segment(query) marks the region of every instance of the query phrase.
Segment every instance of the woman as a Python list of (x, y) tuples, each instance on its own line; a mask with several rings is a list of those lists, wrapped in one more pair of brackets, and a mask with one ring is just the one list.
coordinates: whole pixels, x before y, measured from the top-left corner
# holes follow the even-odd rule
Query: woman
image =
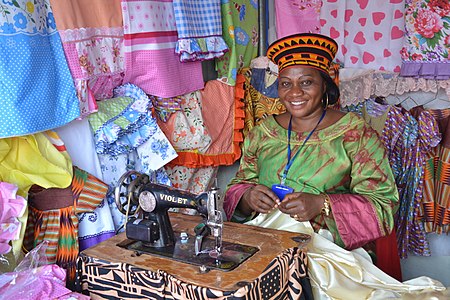
[(349, 291), (342, 286), (348, 286), (357, 299), (363, 299), (380, 288), (403, 292), (429, 287), (428, 283), (418, 282), (419, 286), (404, 285), (383, 273), (370, 263), (370, 258), (360, 249), (353, 252), (345, 251), (358, 248), (376, 239), (390, 234), (394, 224), (393, 216), (398, 204), (398, 192), (385, 150), (376, 133), (358, 116), (352, 113), (345, 113), (327, 108), (338, 100), (339, 90), (328, 74), (329, 67), (337, 51), (337, 43), (330, 38), (322, 35), (308, 33), (285, 37), (273, 43), (267, 51), (268, 58), (278, 65), (279, 73), (278, 91), (280, 100), (286, 107), (286, 113), (267, 117), (260, 125), (253, 128), (244, 141), (243, 154), (238, 172), (230, 184), (225, 196), (224, 209), (229, 219), (248, 224), (277, 229), (311, 234), (314, 238), (308, 247), (309, 270), (316, 296), (346, 298)]

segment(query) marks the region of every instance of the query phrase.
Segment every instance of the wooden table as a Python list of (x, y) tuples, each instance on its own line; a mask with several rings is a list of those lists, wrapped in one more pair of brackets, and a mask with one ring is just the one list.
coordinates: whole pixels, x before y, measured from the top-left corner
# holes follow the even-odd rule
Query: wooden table
[[(206, 273), (201, 273), (199, 266), (189, 264), (163, 257), (146, 254), (136, 256), (133, 251), (116, 246), (126, 238), (123, 232), (91, 248), (84, 250), (80, 255), (78, 277), (83, 289), (89, 291), (92, 286), (93, 274), (99, 277), (99, 272), (94, 272), (91, 265), (92, 274), (86, 275), (88, 269), (81, 266), (88, 258), (92, 261), (115, 264), (122, 263), (144, 270), (156, 273), (162, 270), (166, 273), (172, 275), (182, 282), (195, 286), (207, 288), (224, 292), (233, 292), (247, 284), (255, 281), (275, 258), (288, 249), (295, 249), (300, 245), (292, 239), (300, 234), (263, 228), (230, 222), (225, 222), (223, 230), (223, 241), (258, 247), (259, 251), (231, 271), (225, 271), (213, 269)], [(170, 217), (173, 229), (177, 232), (183, 231), (195, 236), (193, 228), (201, 222), (201, 217), (175, 213), (171, 213)], [(306, 260), (306, 255), (301, 255), (302, 262)], [(92, 293), (91, 298), (96, 298)], [(297, 253), (303, 253), (300, 249)], [(96, 282), (99, 282), (97, 277)]]

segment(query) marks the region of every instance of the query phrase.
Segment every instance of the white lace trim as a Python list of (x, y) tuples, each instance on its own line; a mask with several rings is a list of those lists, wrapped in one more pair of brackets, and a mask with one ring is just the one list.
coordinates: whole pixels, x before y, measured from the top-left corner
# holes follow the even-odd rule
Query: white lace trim
[(341, 95), (340, 102), (342, 106), (347, 106), (364, 101), (372, 96), (379, 96), (386, 97), (390, 95), (402, 95), (409, 92), (415, 92), (419, 91), (437, 93), (440, 88), (444, 89), (450, 100), (450, 80), (441, 80), (406, 77), (401, 77), (398, 73), (392, 72), (368, 70), (343, 68), (339, 70), (340, 77), (340, 89)]
[(124, 34), (123, 27), (100, 27), (96, 28), (82, 28), (74, 29), (60, 30), (59, 32), (62, 42), (73, 42), (94, 37), (110, 37), (123, 38)]

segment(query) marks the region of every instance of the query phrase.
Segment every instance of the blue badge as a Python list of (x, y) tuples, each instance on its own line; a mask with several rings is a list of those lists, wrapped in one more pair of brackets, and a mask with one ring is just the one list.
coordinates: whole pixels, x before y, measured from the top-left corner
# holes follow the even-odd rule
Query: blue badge
[(276, 184), (272, 185), (272, 191), (277, 195), (281, 202), (283, 200), (286, 195), (294, 192), (294, 189), (288, 186), (287, 186), (280, 184)]

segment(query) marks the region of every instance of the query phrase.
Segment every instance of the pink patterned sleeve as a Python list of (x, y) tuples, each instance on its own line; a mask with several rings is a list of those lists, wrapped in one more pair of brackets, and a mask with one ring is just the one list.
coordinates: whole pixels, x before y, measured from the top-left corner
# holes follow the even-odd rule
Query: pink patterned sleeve
[(363, 196), (354, 194), (329, 194), (330, 199), (331, 209), (340, 236), (345, 245), (345, 249), (354, 249), (385, 235), (382, 230), (376, 210), (372, 203)]
[(225, 195), (224, 201), (223, 208), (227, 217), (227, 220), (230, 220), (233, 215), (236, 208), (243, 194), (250, 188), (254, 186), (254, 184), (251, 184), (243, 183), (241, 184), (236, 184), (230, 187), (227, 191)]

